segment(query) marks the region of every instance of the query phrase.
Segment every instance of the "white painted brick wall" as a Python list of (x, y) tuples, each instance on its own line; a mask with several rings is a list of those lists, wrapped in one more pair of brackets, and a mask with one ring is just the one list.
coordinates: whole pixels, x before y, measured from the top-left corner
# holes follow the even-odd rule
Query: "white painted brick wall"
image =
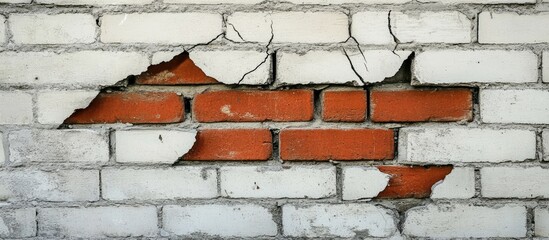
[(8, 239), (11, 238), (25, 238), (32, 237), (36, 236), (36, 208), (23, 208), (21, 209), (0, 209), (0, 237)]
[(101, 41), (107, 43), (147, 43), (170, 44), (189, 44), (206, 43), (222, 33), (222, 18), (220, 14), (206, 13), (194, 13), (189, 12), (185, 13), (149, 13), (131, 14), (105, 15), (101, 20)]
[(27, 169), (21, 169), (23, 170), (5, 171), (0, 172), (0, 199), (6, 199), (11, 202), (37, 200), (58, 202), (65, 201), (95, 201), (99, 200), (99, 172), (96, 170), (68, 170), (46, 171), (31, 170)]
[(231, 205), (209, 204), (207, 205), (197, 205), (177, 206), (169, 205), (163, 207), (162, 213), (163, 229), (169, 233), (182, 236), (188, 236), (200, 234), (211, 236), (226, 237), (246, 237), (275, 236), (277, 233), (277, 226), (273, 219), (270, 209), (257, 205)]
[(549, 90), (526, 89), (512, 90), (487, 89), (480, 91), (480, 108), (481, 118), (483, 122), (492, 123), (514, 123), (537, 124), (549, 124)]
[(9, 3), (13, 4), (20, 3), (29, 3), (33, 0), (0, 0), (0, 3)]
[(409, 43), (413, 42), (420, 43), (434, 43), (438, 42), (447, 43), (467, 43), (471, 41), (471, 32), (472, 26), (471, 22), (466, 15), (456, 11), (451, 12), (408, 12), (404, 13), (400, 12), (391, 12), (391, 23), (392, 31), (401, 43)]
[(336, 191), (336, 171), (334, 167), (299, 166), (287, 167), (251, 167), (240, 166), (236, 167), (223, 167), (220, 169), (221, 191), (222, 196), (234, 198), (323, 198), (335, 195)]
[(421, 84), (448, 84), (471, 83), (516, 83), (537, 82), (538, 78), (538, 58), (533, 52), (527, 51), (482, 50), (438, 50), (423, 52), (416, 55), (412, 69), (415, 80)]
[(26, 129), (9, 133), (9, 141), (11, 162), (16, 163), (28, 163), (32, 162), (51, 163), (103, 163), (109, 161), (109, 147), (107, 134), (103, 131), (87, 130), (41, 130), (37, 129), (33, 130)]
[(83, 85), (97, 87), (100, 85), (108, 86), (120, 81), (133, 74), (138, 74), (145, 70), (149, 64), (148, 57), (143, 53), (120, 52), (94, 51), (82, 51), (78, 52), (62, 53), (59, 54), (51, 52), (4, 52), (0, 53), (0, 70), (3, 74), (0, 77), (0, 81), (4, 84), (21, 84), (42, 85), (46, 84), (67, 85)]
[(283, 205), (282, 210), (283, 232), (285, 236), (296, 237), (337, 237), (352, 238), (358, 233), (371, 237), (390, 237), (396, 230), (396, 226), (395, 217), (393, 212), (382, 207), (368, 204), (319, 204), (310, 206), (288, 205)]
[(549, 237), (549, 208), (547, 207), (536, 207), (534, 214), (535, 230), (535, 236), (542, 237)]
[(342, 196), (343, 200), (371, 199), (377, 196), (379, 192), (383, 191), (386, 188), (390, 178), (390, 175), (383, 173), (378, 169), (374, 167), (345, 167), (342, 171), (343, 183), (342, 192)]
[(189, 151), (195, 142), (196, 130), (181, 131), (177, 130), (142, 130), (137, 129), (133, 130), (121, 130), (115, 132), (116, 154), (116, 161), (123, 163), (146, 164), (172, 164)]
[(399, 133), (399, 145), (398, 149), (400, 161), (435, 163), (458, 162), (493, 162), (516, 161), (523, 161), (527, 159), (535, 159), (536, 155), (536, 135), (534, 131), (513, 129), (497, 130), (477, 128), (445, 127), (441, 128), (402, 128)]
[(33, 122), (33, 110), (32, 95), (29, 93), (18, 91), (0, 91), (0, 103), (11, 103), (9, 104), (0, 104), (0, 124), (29, 124)]
[(131, 200), (150, 200), (173, 199), (196, 198), (213, 198), (218, 196), (217, 189), (217, 181), (216, 170), (211, 168), (195, 167), (175, 167), (177, 168), (159, 169), (133, 169), (129, 168), (121, 169), (108, 168), (101, 171), (101, 180), (103, 198), (114, 201)]
[(155, 0), (37, 0), (34, 2), (44, 4), (69, 5), (120, 5), (122, 4), (127, 5), (132, 4), (140, 5), (152, 3)]
[(394, 44), (394, 39), (389, 30), (389, 22), (388, 11), (368, 11), (366, 12), (358, 12), (352, 16), (351, 33), (354, 38), (361, 44), (375, 44), (377, 45)]
[(264, 1), (265, 0), (165, 0), (162, 2), (166, 3), (185, 4), (258, 4)]
[(158, 231), (157, 222), (157, 209), (153, 206), (140, 206), (138, 207), (124, 206), (118, 207), (99, 207), (77, 208), (44, 208), (38, 210), (39, 232), (39, 236), (47, 237), (72, 238), (102, 238), (123, 237), (156, 236)]
[(255, 12), (246, 13), (238, 12), (230, 15), (227, 20), (227, 38), (233, 41), (240, 42), (268, 42), (274, 33), (273, 43), (329, 43), (344, 42), (349, 38), (348, 23), (348, 17), (344, 13), (338, 12), (279, 12), (275, 13)]
[(4, 16), (0, 15), (0, 44), (7, 42), (6, 19)]
[(403, 228), (403, 233), (411, 237), (448, 238), (468, 238), (505, 237), (526, 237), (526, 207), (516, 205), (494, 206), (490, 207), (469, 205), (465, 204), (442, 204), (438, 205), (430, 204), (431, 205), (416, 207), (411, 209), (406, 212), (406, 217)]
[(63, 44), (86, 43), (91, 43), (95, 41), (96, 24), (95, 19), (91, 14), (60, 14), (56, 15), (36, 14), (14, 14), (9, 16), (9, 23), (12, 36), (13, 42), (17, 44)]
[(4, 149), (8, 147), (6, 146), (4, 146), (4, 135), (1, 131), (0, 134), (0, 165), (4, 165), (5, 162), (7, 158), (7, 151)]
[(481, 169), (481, 193), (483, 197), (492, 198), (535, 198), (539, 197), (544, 198), (549, 198), (549, 170), (538, 167), (533, 167), (525, 168), (519, 166), (515, 167), (486, 167)]
[(487, 4), (491, 4), (512, 3), (534, 3), (537, 1), (533, 0), (418, 0), (418, 2), (426, 2), (424, 3), (434, 2), (446, 4), (457, 4), (470, 3)]
[(98, 95), (99, 91), (78, 91), (42, 91), (38, 92), (36, 106), (37, 104), (37, 117), (39, 122), (43, 124), (61, 124), (70, 116), (78, 109), (83, 109), (88, 106), (91, 101)]
[[(309, 84), (344, 84), (363, 85), (357, 73), (361, 76), (363, 81), (367, 83), (381, 82), (386, 78), (394, 76), (411, 53), (408, 51), (398, 51), (394, 53), (388, 50), (377, 50), (363, 51), (363, 55), (357, 50), (353, 52), (347, 52), (349, 60), (343, 51), (311, 51), (302, 55), (294, 53), (281, 52), (277, 53), (277, 79), (279, 83), (286, 85)], [(355, 69), (354, 72), (349, 61), (351, 61)]]
[(510, 12), (499, 13), (487, 12), (483, 12), (479, 14), (478, 39), (479, 43), (497, 43), (501, 44), (516, 43), (545, 43), (549, 42), (549, 28), (545, 27), (549, 24), (549, 13), (542, 13), (530, 15), (528, 14), (521, 14)]
[(432, 192), (430, 197), (433, 199), (466, 199), (474, 197), (475, 193), (475, 177), (474, 168), (466, 167), (456, 167), (441, 181), (432, 186)]

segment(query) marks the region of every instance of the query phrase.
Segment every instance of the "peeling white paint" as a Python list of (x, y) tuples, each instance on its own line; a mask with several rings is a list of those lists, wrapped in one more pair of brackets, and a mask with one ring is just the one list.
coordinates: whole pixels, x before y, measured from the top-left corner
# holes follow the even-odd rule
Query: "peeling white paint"
[(475, 194), (475, 183), (474, 168), (454, 168), (444, 179), (434, 184), (432, 188), (431, 198), (436, 199), (451, 199), (455, 198), (460, 199), (465, 199), (472, 198)]
[(386, 188), (390, 179), (390, 175), (386, 174), (382, 172), (377, 168), (373, 167), (348, 167), (343, 169), (343, 200), (371, 199), (375, 197), (382, 191)]
[(360, 52), (354, 52), (353, 54), (349, 54), (349, 58), (355, 69), (362, 78), (365, 83), (374, 83), (383, 81), (386, 78), (394, 76), (401, 67), (403, 63), (409, 56), (413, 52), (409, 51), (397, 51), (393, 52), (388, 50), (371, 50), (363, 52), (363, 56)]
[(177, 130), (122, 130), (115, 132), (116, 152), (116, 161), (126, 163), (159, 163), (172, 164), (175, 162), (190, 150), (196, 141), (196, 130), (187, 130), (183, 131)]
[(253, 85), (268, 84), (270, 79), (271, 56), (264, 52), (254, 51), (232, 51), (193, 51), (189, 53), (189, 58), (192, 59), (196, 66), (200, 68), (205, 74), (225, 84), (248, 84)]
[(38, 112), (38, 121), (43, 124), (60, 124), (62, 123), (78, 109), (85, 109), (98, 94), (100, 91), (78, 91), (51, 91), (39, 92), (37, 100)]

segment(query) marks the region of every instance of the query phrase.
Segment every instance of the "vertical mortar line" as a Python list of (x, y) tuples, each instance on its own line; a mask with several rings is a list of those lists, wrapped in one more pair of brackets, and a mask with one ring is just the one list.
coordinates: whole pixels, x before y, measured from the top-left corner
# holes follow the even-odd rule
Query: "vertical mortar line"
[(471, 122), (480, 122), (480, 89), (477, 87), (473, 87), (472, 89), (471, 87), (472, 97), (472, 117)]
[(535, 129), (536, 139), (536, 158), (534, 158), (540, 162), (540, 163), (543, 162), (543, 147), (542, 130), (540, 127), (536, 127)]
[(103, 168), (100, 166), (98, 170), (99, 184), (99, 199), (101, 200), (105, 200), (103, 196), (104, 195), (103, 192), (103, 187), (102, 180), (103, 182), (102, 174)]
[(474, 167), (475, 186), (475, 193), (473, 197), (474, 198), (481, 198), (481, 179), (480, 168), (483, 168), (481, 167)]
[(479, 15), (482, 11), (482, 9), (478, 9), (478, 10), (474, 12), (473, 18), (471, 20), (471, 43), (479, 43), (478, 39), (479, 33)]
[(530, 239), (534, 237), (535, 235), (535, 213), (535, 207), (527, 206), (526, 207), (526, 212), (527, 210), (526, 219), (526, 223), (527, 231), (526, 236)]
[(109, 155), (109, 159), (108, 163), (112, 164), (116, 163), (116, 155), (116, 138), (115, 134), (116, 130), (111, 128), (110, 127), (107, 131), (108, 135)]
[(271, 159), (273, 163), (278, 163), (283, 164), (283, 162), (281, 158), (280, 157), (280, 139), (279, 135), (280, 133), (280, 129), (270, 129), (271, 134), (272, 138), (272, 152)]
[(543, 52), (545, 51), (541, 50), (540, 49), (539, 53), (536, 53), (538, 57), (538, 82), (539, 84), (543, 84)]
[(313, 88), (313, 120), (312, 118), (313, 121), (317, 120), (322, 121), (322, 116), (323, 106), (321, 97), (322, 98), (323, 98), (322, 93), (327, 89), (318, 90), (314, 90)]
[(271, 85), (275, 83), (277, 75), (277, 54), (278, 50), (274, 50), (271, 55), (271, 72), (270, 76), (271, 78), (269, 82), (269, 85)]
[(40, 223), (38, 219), (39, 217), (39, 213), (38, 208), (33, 209), (35, 210), (35, 236), (38, 237), (39, 235), (39, 223)]
[[(400, 127), (396, 127), (390, 130), (392, 130), (394, 134), (394, 141), (393, 152), (394, 154), (393, 159), (387, 160), (390, 161), (395, 165), (398, 164), (398, 160), (397, 162), (398, 156), (399, 136), (399, 133)], [(385, 162), (387, 161), (382, 161)]]
[(335, 164), (336, 176), (336, 195), (335, 197), (338, 202), (343, 202), (343, 171), (340, 164)]
[(218, 198), (223, 198), (223, 196), (221, 190), (221, 167), (215, 167), (216, 173), (216, 182), (217, 192)]
[(162, 237), (163, 225), (163, 207), (164, 207), (161, 203), (160, 205), (156, 206), (157, 214), (157, 227), (158, 229), (157, 234), (158, 236)]
[(38, 91), (40, 90), (33, 89), (32, 91), (31, 89), (32, 102), (33, 122), (32, 120), (33, 124), (40, 124), (38, 121)]

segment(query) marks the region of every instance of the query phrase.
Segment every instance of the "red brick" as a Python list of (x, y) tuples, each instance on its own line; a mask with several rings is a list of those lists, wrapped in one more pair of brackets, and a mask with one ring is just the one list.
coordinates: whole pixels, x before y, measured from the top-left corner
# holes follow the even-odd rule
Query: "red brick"
[(272, 121), (310, 121), (313, 117), (313, 92), (309, 90), (268, 91), (243, 91), (230, 90), (226, 91), (216, 91), (203, 93), (195, 96), (193, 107), (193, 114), (195, 119), (200, 122), (249, 122)]
[(378, 166), (378, 169), (382, 172), (391, 175), (388, 186), (376, 197), (381, 198), (426, 198), (430, 196), (432, 186), (439, 181), (444, 179), (452, 170), (453, 166), (432, 166), (428, 167), (418, 166)]
[(441, 89), (439, 90), (397, 90), (393, 91), (379, 90), (372, 91), (370, 96), (371, 100), (371, 117), (373, 122), (412, 122), (435, 121), (449, 121), (472, 120), (472, 94), (471, 90), (465, 89)]
[(365, 119), (367, 108), (367, 96), (365, 91), (325, 91), (322, 95), (322, 117), (324, 121), (335, 122), (363, 122)]
[(298, 129), (296, 130), (290, 129), (280, 131), (280, 155), (283, 160), (316, 160), (320, 161), (331, 160), (373, 160), (392, 159), (394, 155), (394, 131), (386, 129)]
[(175, 93), (165, 92), (115, 92), (111, 93), (101, 93), (93, 100), (87, 108), (78, 110), (65, 120), (65, 123), (78, 124), (111, 123), (169, 123), (182, 122), (184, 119), (184, 105), (182, 97)]
[(199, 68), (195, 65), (186, 52), (176, 56), (170, 61), (150, 66), (147, 71), (138, 76), (135, 83), (150, 85), (165, 85), (200, 84), (205, 84), (218, 83), (214, 78), (209, 77)]
[(267, 129), (205, 129), (198, 132), (196, 141), (192, 148), (183, 158), (185, 160), (268, 160), (272, 154), (272, 137), (271, 132)]

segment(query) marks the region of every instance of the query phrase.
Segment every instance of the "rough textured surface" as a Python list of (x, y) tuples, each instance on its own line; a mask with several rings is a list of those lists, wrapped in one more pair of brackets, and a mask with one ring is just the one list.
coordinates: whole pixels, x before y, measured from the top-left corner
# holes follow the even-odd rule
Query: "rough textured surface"
[(365, 120), (367, 111), (367, 94), (363, 91), (324, 91), (322, 97), (322, 118), (324, 121), (335, 122), (361, 122)]
[(32, 237), (36, 235), (36, 209), (32, 208), (24, 208), (22, 209), (2, 209), (0, 216), (0, 237), (4, 238), (8, 238), (12, 237), (17, 238), (23, 238)]
[(518, 167), (489, 167), (481, 169), (481, 181), (482, 189), (481, 193), (483, 197), (494, 198), (549, 198), (549, 188), (547, 188), (549, 181), (549, 169), (537, 167), (524, 168)]
[(376, 196), (380, 198), (427, 198), (431, 193), (432, 186), (436, 183), (444, 179), (444, 177), (452, 171), (452, 167), (448, 166), (434, 166), (430, 167), (412, 166), (413, 167), (405, 166), (379, 166), (378, 170), (390, 176), (389, 183), (385, 189)]
[(374, 198), (388, 186), (389, 181), (391, 177), (390, 175), (382, 172), (377, 168), (371, 167), (347, 167), (343, 169), (343, 185), (342, 196), (343, 200), (370, 199)]
[(466, 167), (461, 168), (455, 168), (442, 180), (434, 184), (432, 188), (432, 192), (430, 197), (434, 199), (466, 199), (474, 197), (475, 193), (475, 177), (474, 168)]

